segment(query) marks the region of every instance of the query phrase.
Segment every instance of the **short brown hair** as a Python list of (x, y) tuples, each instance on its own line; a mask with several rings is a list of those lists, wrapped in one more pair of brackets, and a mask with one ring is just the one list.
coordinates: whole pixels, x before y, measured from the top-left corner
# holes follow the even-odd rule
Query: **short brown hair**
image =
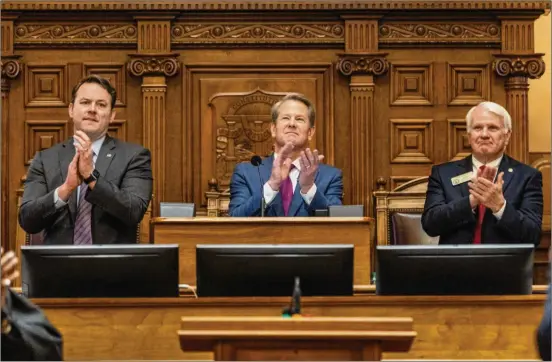
[(314, 126), (316, 116), (314, 107), (311, 101), (303, 95), (298, 93), (289, 93), (279, 101), (272, 106), (271, 113), (272, 122), (275, 124), (279, 116), (279, 109), (282, 104), (286, 101), (292, 100), (300, 102), (307, 106), (308, 110), (308, 116), (310, 127), (313, 128)]
[(72, 93), (71, 103), (74, 103), (75, 101), (78, 90), (83, 84), (88, 83), (94, 83), (99, 85), (103, 88), (110, 94), (111, 98), (111, 108), (112, 110), (115, 106), (117, 96), (115, 88), (111, 84), (108, 80), (97, 75), (92, 74), (88, 76), (81, 79), (73, 88)]

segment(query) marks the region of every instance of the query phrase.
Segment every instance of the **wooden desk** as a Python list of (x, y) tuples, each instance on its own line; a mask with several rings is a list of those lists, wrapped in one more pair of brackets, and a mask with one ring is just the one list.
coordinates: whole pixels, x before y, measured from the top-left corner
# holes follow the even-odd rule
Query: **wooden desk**
[[(337, 317), (411, 317), (417, 336), (409, 353), (384, 353), (384, 359), (538, 359), (535, 344), (535, 331), (540, 320), (546, 295), (492, 297), (488, 296), (438, 297), (398, 297), (364, 296), (303, 299), (303, 312), (314, 316)], [(153, 359), (157, 360), (212, 359), (212, 353), (185, 353), (181, 350), (177, 333), (180, 328), (181, 318), (187, 316), (278, 316), (284, 306), (288, 305), (290, 298), (212, 298), (198, 299), (182, 297), (171, 299), (99, 299), (34, 300), (64, 335), (65, 359), (70, 360), (120, 360)]]
[(371, 249), (374, 225), (373, 219), (369, 218), (307, 217), (283, 218), (226, 218), (156, 218), (152, 220), (151, 233), (154, 243), (169, 244), (175, 243), (180, 245), (180, 283), (196, 285), (196, 265), (195, 248), (197, 244), (348, 244), (353, 244), (355, 248), (354, 255), (354, 285), (370, 285), (370, 272), (372, 267), (371, 256)]
[(274, 361), (278, 360), (313, 361), (381, 361), (383, 351), (405, 352), (409, 350), (416, 335), (412, 328), (412, 318), (350, 317), (311, 317), (305, 318), (259, 317), (182, 317), (181, 328), (178, 332), (181, 346), (184, 351), (213, 351), (215, 361)]

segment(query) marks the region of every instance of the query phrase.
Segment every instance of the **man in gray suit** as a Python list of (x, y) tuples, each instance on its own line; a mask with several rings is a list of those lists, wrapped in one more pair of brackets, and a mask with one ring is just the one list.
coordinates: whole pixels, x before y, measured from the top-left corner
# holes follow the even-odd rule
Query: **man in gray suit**
[(23, 199), (19, 214), (20, 225), (28, 233), (35, 234), (43, 231), (43, 243), (48, 244), (93, 244), (135, 243), (137, 228), (147, 209), (152, 196), (152, 176), (150, 151), (141, 146), (124, 142), (107, 135), (108, 126), (115, 118), (116, 91), (107, 80), (94, 75), (83, 78), (73, 89), (69, 113), (74, 125), (75, 135), (66, 141), (36, 154), (29, 168), (24, 188)]

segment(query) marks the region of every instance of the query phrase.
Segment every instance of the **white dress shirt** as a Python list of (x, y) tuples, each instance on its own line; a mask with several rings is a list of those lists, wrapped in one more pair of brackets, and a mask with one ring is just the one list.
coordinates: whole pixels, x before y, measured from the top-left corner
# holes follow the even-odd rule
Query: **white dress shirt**
[[(295, 167), (290, 171), (289, 176), (291, 180), (294, 193), (298, 183), (298, 179), (301, 169), (299, 158), (296, 158), (292, 163)], [(264, 197), (266, 205), (268, 205), (272, 202), (279, 192), (279, 190), (274, 190), (269, 186), (268, 181), (264, 184), (263, 191)], [(303, 199), (307, 205), (310, 205), (316, 193), (317, 189), (316, 183), (313, 185), (306, 194), (300, 192)], [(274, 152), (275, 161), (278, 155)]]
[[(93, 161), (94, 165), (95, 165), (97, 158), (98, 155), (102, 145), (106, 137), (106, 136), (101, 137), (103, 138), (98, 139), (93, 142), (92, 143), (91, 147), (93, 151)], [(59, 198), (58, 191), (59, 187), (55, 189), (54, 196), (54, 200), (56, 209), (58, 209), (66, 205), (68, 203)], [(80, 187), (81, 186), (77, 187), (77, 207), (78, 205), (80, 193)], [(78, 141), (73, 141), (76, 142)]]
[[(501, 161), (502, 161), (503, 155), (502, 155), (498, 158), (486, 164), (484, 164), (480, 161), (476, 159), (476, 157), (472, 155), (473, 175), (476, 176), (479, 169), (482, 165), (493, 167), (497, 169), (497, 171)], [(498, 212), (494, 213), (493, 214), (497, 220), (500, 220), (504, 212), (506, 205), (506, 200), (504, 204), (502, 207)], [(495, 182), (498, 175), (498, 171), (493, 181), (494, 182)]]

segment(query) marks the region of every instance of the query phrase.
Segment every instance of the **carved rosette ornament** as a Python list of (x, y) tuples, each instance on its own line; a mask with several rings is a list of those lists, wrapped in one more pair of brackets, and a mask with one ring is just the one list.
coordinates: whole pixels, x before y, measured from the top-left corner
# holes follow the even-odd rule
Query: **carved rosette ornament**
[(129, 62), (128, 67), (129, 72), (134, 76), (153, 75), (162, 75), (169, 77), (176, 75), (180, 69), (180, 65), (176, 57), (178, 55), (159, 55), (151, 56), (141, 55), (135, 57)]
[(497, 55), (493, 64), (494, 69), (499, 76), (506, 77), (526, 77), (532, 79), (540, 78), (545, 73), (545, 64), (542, 58), (542, 54), (532, 54), (527, 56), (519, 55), (508, 56), (502, 55)]
[(337, 64), (337, 69), (345, 76), (349, 76), (353, 74), (368, 74), (378, 76), (385, 74), (389, 68), (389, 64), (384, 54), (380, 55), (345, 55), (340, 58)]

